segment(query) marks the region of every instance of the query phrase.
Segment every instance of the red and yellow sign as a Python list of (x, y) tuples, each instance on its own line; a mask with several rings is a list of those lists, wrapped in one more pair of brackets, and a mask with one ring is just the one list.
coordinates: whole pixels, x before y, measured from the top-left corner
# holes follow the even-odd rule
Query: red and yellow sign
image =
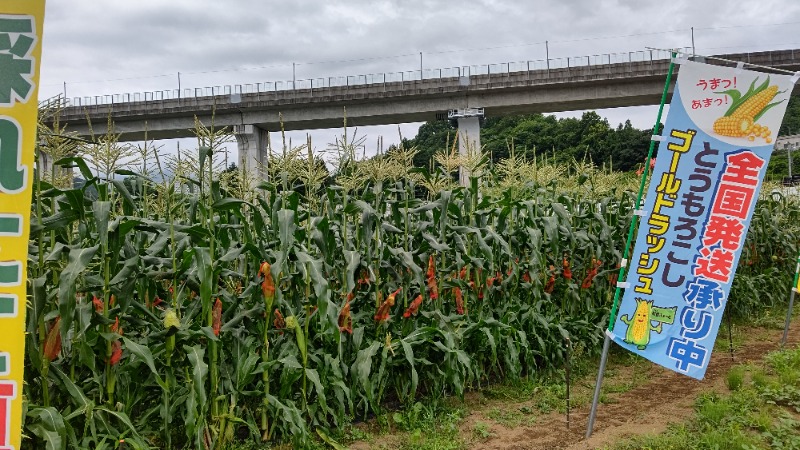
[(21, 444), (23, 371), (24, 365), (26, 282), (26, 267), (30, 221), (35, 142), (37, 132), (38, 82), (45, 0), (0, 0), (0, 328), (3, 332), (0, 336), (0, 450), (18, 450)]

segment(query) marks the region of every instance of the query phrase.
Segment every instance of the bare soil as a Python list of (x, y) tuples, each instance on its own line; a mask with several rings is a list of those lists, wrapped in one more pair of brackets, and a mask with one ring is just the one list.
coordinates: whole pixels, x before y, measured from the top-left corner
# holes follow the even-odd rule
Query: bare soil
[[(558, 449), (581, 450), (604, 448), (632, 436), (665, 431), (671, 423), (685, 422), (693, 413), (693, 404), (700, 394), (710, 392), (727, 392), (726, 376), (730, 368), (735, 365), (761, 361), (769, 352), (779, 349), (783, 329), (752, 327), (733, 327), (737, 342), (733, 354), (728, 351), (726, 327), (722, 327), (718, 339), (726, 341), (726, 345), (715, 349), (704, 380), (695, 380), (643, 360), (638, 363), (624, 365), (614, 361), (614, 354), (609, 359), (606, 378), (592, 437), (585, 439), (590, 403), (596, 373), (578, 380), (573, 387), (572, 397), (579, 406), (571, 410), (568, 428), (565, 412), (537, 413), (536, 399), (488, 399), (478, 392), (467, 394), (464, 407), (470, 412), (460, 425), (460, 431), (469, 449), (494, 450), (515, 450)], [(403, 440), (397, 435), (385, 434), (376, 437), (374, 444), (384, 448), (394, 448)], [(787, 348), (800, 346), (800, 324), (795, 321), (790, 331)], [(352, 443), (350, 449), (369, 449), (375, 447), (365, 442)]]
[[(605, 403), (599, 405), (593, 435), (585, 440), (590, 405), (586, 404), (572, 411), (568, 429), (565, 414), (555, 413), (539, 417), (534, 424), (507, 427), (492, 420), (486, 415), (488, 411), (519, 409), (525, 403), (488, 404), (482, 409), (472, 411), (462, 425), (463, 435), (474, 435), (476, 423), (489, 424), (491, 436), (484, 439), (472, 439), (469, 448), (490, 450), (501, 449), (517, 450), (552, 449), (584, 450), (602, 448), (636, 435), (665, 431), (670, 423), (684, 422), (692, 415), (695, 399), (702, 393), (715, 391), (726, 392), (726, 376), (731, 366), (762, 360), (766, 354), (779, 348), (782, 330), (759, 328), (737, 329), (743, 340), (733, 354), (720, 348), (715, 349), (704, 380), (695, 380), (653, 364), (645, 366), (645, 381), (622, 394), (605, 394)], [(788, 348), (800, 346), (800, 324), (793, 324), (787, 344)], [(633, 376), (632, 371), (638, 368), (626, 367), (608, 378), (604, 384)], [(589, 395), (595, 380), (584, 380), (578, 388), (578, 395)], [(726, 339), (724, 326), (718, 339)], [(612, 358), (608, 364), (609, 369), (615, 365)]]

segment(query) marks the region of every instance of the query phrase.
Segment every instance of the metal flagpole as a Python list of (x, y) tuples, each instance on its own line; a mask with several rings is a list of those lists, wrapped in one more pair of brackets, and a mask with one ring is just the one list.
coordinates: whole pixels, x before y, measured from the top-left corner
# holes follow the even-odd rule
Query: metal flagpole
[[(601, 358), (586, 434), (587, 439), (592, 435), (595, 418), (610, 345), (616, 318), (618, 305), (624, 279), (631, 244), (638, 217), (635, 213), (632, 218), (627, 237), (622, 260), (608, 325), (604, 341)], [(636, 210), (640, 209), (645, 186), (648, 175), (650, 162), (656, 143), (655, 137), (658, 135), (661, 119), (674, 69), (674, 59), (677, 55), (677, 51), (671, 51), (672, 59), (669, 66), (667, 75), (656, 120), (654, 125), (647, 158), (645, 162), (636, 202)]]
[(800, 288), (800, 284), (798, 282), (800, 279), (800, 254), (798, 254), (796, 269), (793, 284), (791, 288), (790, 298), (789, 303), (783, 336), (781, 342), (781, 347), (784, 347), (787, 340), (795, 296)]

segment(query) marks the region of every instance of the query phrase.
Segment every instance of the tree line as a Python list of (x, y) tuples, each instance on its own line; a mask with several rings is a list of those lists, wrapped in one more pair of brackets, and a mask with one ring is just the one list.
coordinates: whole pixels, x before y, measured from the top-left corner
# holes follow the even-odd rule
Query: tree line
[[(486, 118), (481, 127), (481, 144), (494, 162), (506, 158), (512, 153), (526, 158), (543, 157), (558, 163), (575, 160), (589, 160), (599, 166), (610, 164), (614, 170), (623, 171), (635, 170), (646, 158), (652, 130), (641, 130), (634, 127), (629, 120), (615, 128), (594, 111), (587, 111), (579, 118), (557, 118), (553, 115), (533, 114)], [(414, 139), (404, 139), (403, 143), (405, 147), (415, 146), (419, 151), (414, 161), (415, 165), (427, 167), (436, 152), (453, 145), (457, 130), (456, 125), (447, 121), (434, 121), (423, 124)]]
[[(609, 167), (617, 171), (629, 171), (638, 169), (645, 162), (653, 129), (638, 129), (628, 120), (614, 127), (594, 111), (587, 111), (579, 118), (557, 118), (553, 115), (531, 114), (486, 118), (481, 127), (481, 144), (494, 163), (508, 157), (512, 151), (517, 155), (531, 160), (533, 156), (557, 163), (566, 163), (574, 159), (590, 161), (596, 165)], [(425, 122), (414, 138), (402, 140), (405, 148), (416, 147), (419, 151), (414, 159), (414, 165), (420, 167), (431, 167), (435, 153), (456, 145), (457, 127), (455, 123), (445, 120)], [(789, 135), (800, 134), (800, 101), (794, 95), (790, 100), (779, 135)], [(767, 173), (769, 179), (780, 179), (788, 174), (786, 152), (775, 152)], [(800, 173), (800, 149), (794, 156), (793, 173)]]

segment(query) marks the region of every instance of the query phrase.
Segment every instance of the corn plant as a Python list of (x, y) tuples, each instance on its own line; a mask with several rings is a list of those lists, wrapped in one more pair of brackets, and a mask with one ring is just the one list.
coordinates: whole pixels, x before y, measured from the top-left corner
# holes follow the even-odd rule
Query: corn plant
[[(79, 172), (85, 182), (78, 186), (59, 184), (39, 173), (34, 199), (29, 268), (31, 282), (25, 395), (28, 400), (26, 448), (119, 448), (185, 448), (224, 449), (236, 441), (289, 442), (299, 447), (352, 421), (383, 411), (389, 403), (412, 405), (422, 397), (461, 396), (468, 390), (495, 380), (537, 375), (562, 366), (565, 337), (591, 354), (599, 351), (625, 235), (636, 204), (628, 185), (637, 183), (632, 175), (621, 175), (578, 162), (565, 166), (513, 156), (495, 166), (480, 154), (461, 159), (448, 144), (430, 170), (411, 167), (415, 149), (397, 148), (365, 161), (356, 156), (363, 142), (347, 135), (330, 147), (340, 157), (329, 176), (309, 141), (297, 148), (285, 143), (271, 155), (267, 181), (256, 182), (245, 173), (227, 174), (222, 145), (230, 138), (229, 131), (196, 123), (197, 148), (169, 159), (152, 146), (132, 150), (155, 159), (128, 168), (113, 132), (61, 154), (67, 135), (44, 139), (45, 150), (61, 155), (58, 166)], [(750, 297), (764, 294), (765, 281), (779, 293), (780, 276), (770, 279), (798, 249), (798, 203), (780, 196), (765, 196), (758, 205), (731, 304), (739, 314), (751, 314), (763, 307)], [(458, 165), (467, 165), (471, 174), (467, 188), (455, 184)]]

